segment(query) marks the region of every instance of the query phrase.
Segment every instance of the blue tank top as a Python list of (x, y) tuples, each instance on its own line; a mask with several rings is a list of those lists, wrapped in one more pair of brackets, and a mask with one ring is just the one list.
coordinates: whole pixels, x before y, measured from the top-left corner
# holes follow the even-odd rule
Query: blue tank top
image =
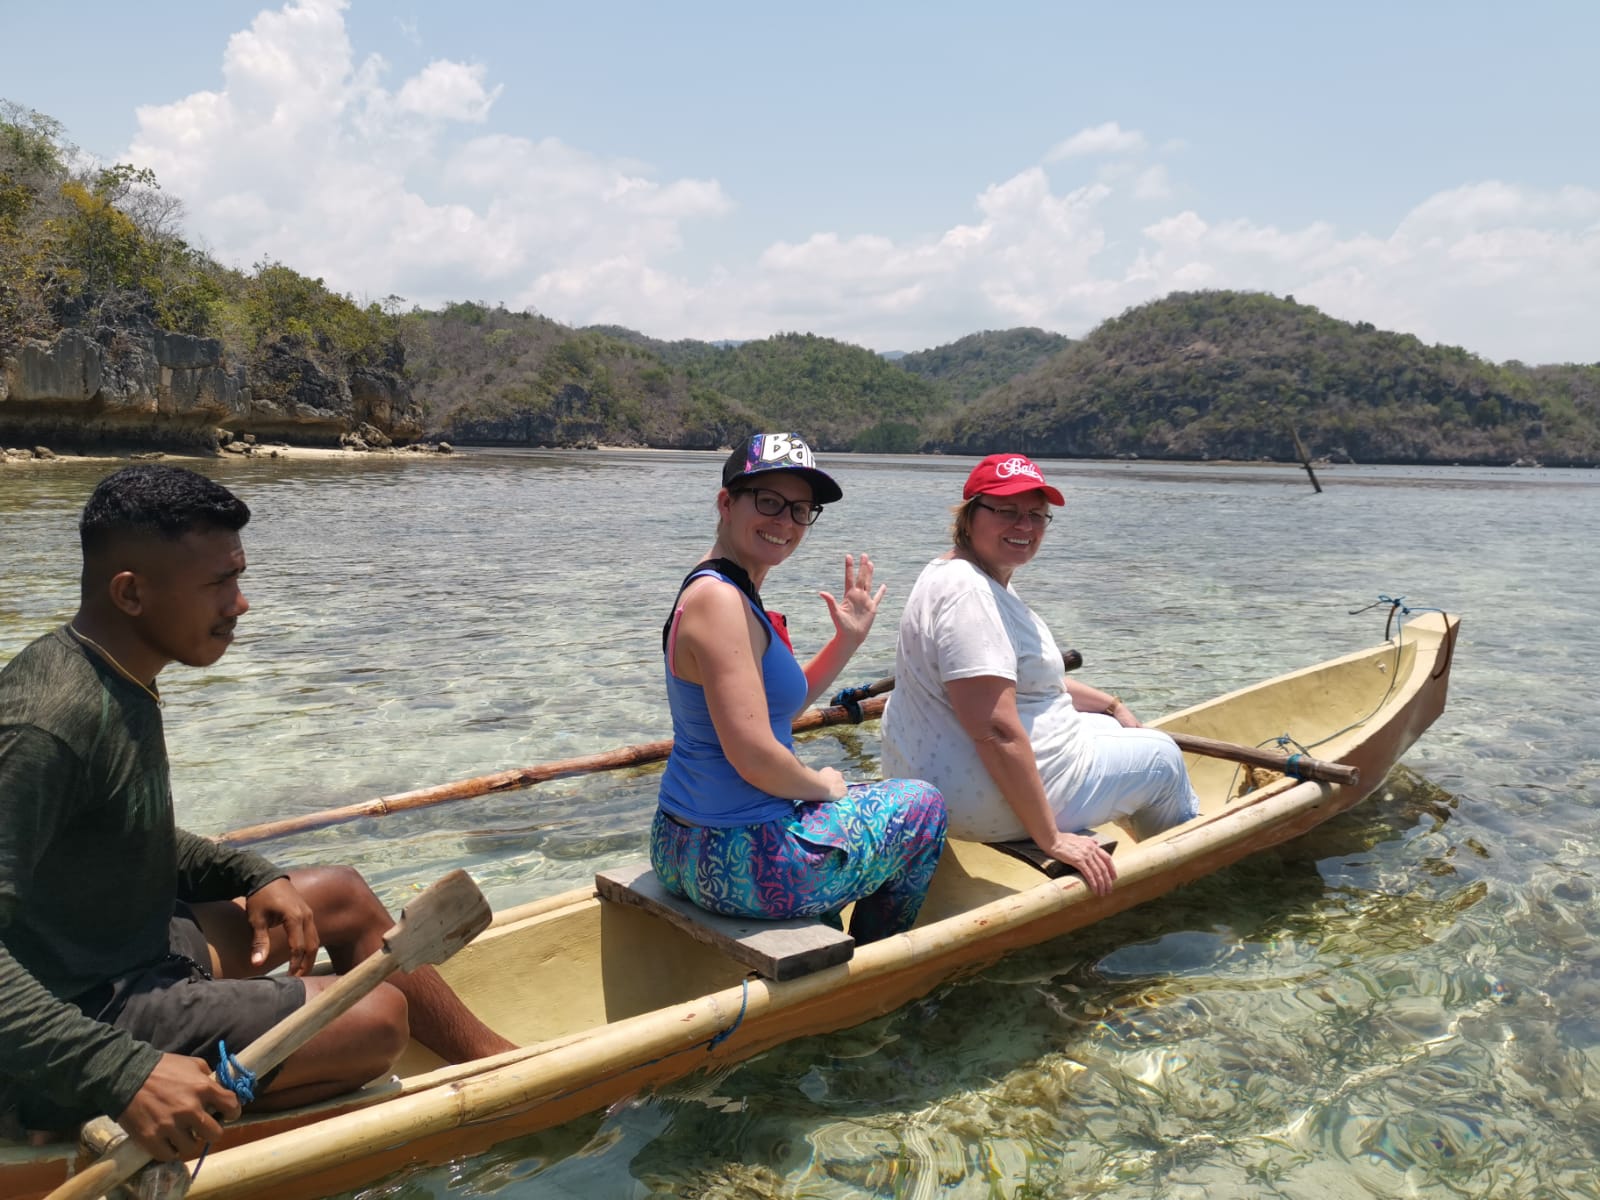
[[(792, 815), (796, 802), (766, 793), (745, 781), (723, 754), (701, 686), (676, 677), (671, 669), (670, 642), (665, 657), (666, 686), (672, 718), (674, 743), (660, 786), (659, 805), (667, 814), (688, 822), (714, 828), (763, 823)], [(768, 633), (768, 645), (760, 663), (769, 718), (773, 734), (782, 745), (793, 749), (792, 722), (803, 706), (810, 686), (796, 659), (761, 608), (745, 596)], [(705, 574), (738, 587), (719, 571), (709, 570), (691, 574), (691, 580)]]

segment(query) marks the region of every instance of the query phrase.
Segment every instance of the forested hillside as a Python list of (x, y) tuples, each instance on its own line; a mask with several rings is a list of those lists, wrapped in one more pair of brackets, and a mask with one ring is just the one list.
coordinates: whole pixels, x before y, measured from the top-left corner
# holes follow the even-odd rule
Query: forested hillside
[(357, 304), (286, 265), (266, 258), (246, 273), (223, 266), (181, 237), (182, 201), (163, 191), (153, 173), (125, 164), (87, 170), (73, 167), (76, 150), (53, 118), (0, 101), (0, 352), (29, 340), (47, 340), (67, 329), (140, 328), (218, 339), (236, 365), (270, 364), (286, 350), (327, 371), (399, 367), (400, 353), (393, 305)]
[(558, 445), (604, 443), (688, 448), (727, 445), (754, 428), (799, 429), (819, 450), (916, 450), (945, 401), (930, 383), (909, 375), (865, 349), (813, 335), (787, 334), (725, 347), (690, 341), (666, 343), (620, 327), (570, 328), (544, 318), (461, 303), (437, 313), (416, 311), (404, 320), (408, 358), (432, 425), (453, 440)]
[(738, 397), (770, 427), (804, 430), (819, 448), (871, 451), (913, 451), (919, 447), (930, 420), (945, 407), (945, 401), (929, 382), (906, 373), (869, 350), (809, 334), (790, 333), (725, 349), (691, 368), (696, 377), (725, 394)]
[(1029, 373), (1043, 361), (1069, 346), (1070, 339), (1034, 327), (975, 333), (933, 349), (906, 354), (895, 360), (896, 367), (934, 383), (950, 400), (959, 405), (968, 403), (992, 388)]
[(1375, 462), (1509, 462), (1527, 458), (1550, 464), (1600, 462), (1600, 367), (1494, 365), (1459, 348), (1426, 345), (1417, 338), (1329, 318), (1312, 307), (1262, 294), (1219, 291), (1175, 294), (1111, 319), (1022, 378), (996, 388), (931, 432), (930, 446), (973, 454), (1003, 441), (1046, 455), (1214, 459), (1293, 458), (1292, 426), (1313, 454)]
[(611, 336), (593, 329), (576, 330), (543, 317), (463, 302), (435, 312), (416, 310), (403, 319), (403, 337), (415, 389), (422, 398), (429, 427), (454, 441), (554, 446), (605, 444), (714, 449), (728, 443), (759, 422), (745, 407), (668, 363), (642, 344), (651, 339)]
[(1234, 291), (1179, 293), (1125, 312), (1075, 341), (1036, 328), (988, 331), (890, 361), (863, 348), (805, 332), (742, 342), (663, 341), (616, 325), (577, 330), (536, 314), (461, 302), (426, 311), (395, 297), (360, 303), (269, 257), (243, 272), (223, 265), (181, 238), (182, 207), (149, 172), (127, 164), (87, 169), (52, 118), (0, 101), (0, 433), (34, 428), (200, 445), (220, 426), (326, 442), (369, 422), (403, 440), (429, 434), (463, 442), (564, 446), (610, 443), (666, 447), (726, 446), (754, 428), (798, 430), (822, 450), (987, 452), (1014, 446), (1040, 455), (1220, 459), (1293, 458), (1293, 429), (1314, 455), (1373, 462), (1600, 464), (1600, 365), (1529, 366), (1485, 362), (1468, 351), (1329, 317), (1292, 299)]

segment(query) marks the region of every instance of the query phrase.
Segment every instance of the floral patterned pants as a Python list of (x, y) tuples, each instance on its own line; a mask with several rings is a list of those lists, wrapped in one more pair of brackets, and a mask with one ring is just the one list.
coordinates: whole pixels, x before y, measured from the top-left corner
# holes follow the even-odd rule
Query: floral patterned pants
[(946, 819), (943, 797), (934, 786), (917, 780), (897, 779), (849, 786), (846, 797), (836, 801), (797, 804), (793, 816), (759, 824), (717, 828), (680, 824), (658, 809), (652, 829), (651, 860), (658, 879), (667, 890), (721, 915), (765, 918), (820, 917), (835, 925), (845, 904), (856, 902), (849, 933), (861, 944), (910, 928), (919, 912), (943, 848)]

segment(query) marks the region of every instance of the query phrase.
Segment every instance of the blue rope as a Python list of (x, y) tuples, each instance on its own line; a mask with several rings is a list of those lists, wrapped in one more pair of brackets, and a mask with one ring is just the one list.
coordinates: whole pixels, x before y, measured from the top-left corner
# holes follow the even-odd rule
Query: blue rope
[[(256, 1074), (242, 1064), (228, 1052), (225, 1040), (219, 1040), (218, 1047), (219, 1058), (215, 1074), (219, 1081), (235, 1094), (242, 1106), (250, 1104), (255, 1098)], [(196, 1180), (210, 1148), (208, 1143), (203, 1147), (190, 1176), (191, 1185)]]
[(237, 1096), (242, 1107), (249, 1104), (255, 1099), (254, 1087), (257, 1081), (255, 1073), (242, 1065), (236, 1058), (229, 1054), (224, 1041), (218, 1040), (219, 1060), (216, 1072), (219, 1081)]
[(1372, 604), (1350, 611), (1350, 615), (1355, 615), (1380, 606), (1389, 606), (1389, 613), (1385, 629), (1385, 639), (1390, 636), (1395, 617), (1400, 615), (1402, 628), (1405, 617), (1423, 613), (1437, 613), (1445, 615), (1445, 609), (1426, 607), (1413, 608), (1406, 605), (1404, 596), (1393, 597), (1380, 593), (1376, 601)]
[(749, 979), (745, 978), (742, 982), (742, 995), (740, 1011), (731, 1026), (712, 1037), (707, 1043), (707, 1053), (713, 1051), (722, 1043), (732, 1036), (742, 1023), (747, 1009), (749, 988)]
[(859, 724), (864, 720), (859, 701), (871, 697), (871, 685), (862, 685), (857, 687), (842, 689), (831, 700), (832, 706), (845, 708), (852, 723)]

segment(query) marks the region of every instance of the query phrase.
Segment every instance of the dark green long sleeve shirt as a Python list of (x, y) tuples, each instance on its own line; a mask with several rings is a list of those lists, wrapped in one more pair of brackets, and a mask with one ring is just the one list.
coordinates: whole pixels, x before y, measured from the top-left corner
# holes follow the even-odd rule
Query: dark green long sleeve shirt
[(219, 846), (175, 827), (160, 709), (155, 700), (59, 629), (27, 646), (0, 673), (0, 1092), (43, 1095), (61, 1106), (116, 1116), (138, 1091), (161, 1055), (155, 1048), (83, 1015), (70, 1000), (107, 980), (164, 957), (174, 901), (228, 900), (251, 892), (284, 873), (256, 854)]

